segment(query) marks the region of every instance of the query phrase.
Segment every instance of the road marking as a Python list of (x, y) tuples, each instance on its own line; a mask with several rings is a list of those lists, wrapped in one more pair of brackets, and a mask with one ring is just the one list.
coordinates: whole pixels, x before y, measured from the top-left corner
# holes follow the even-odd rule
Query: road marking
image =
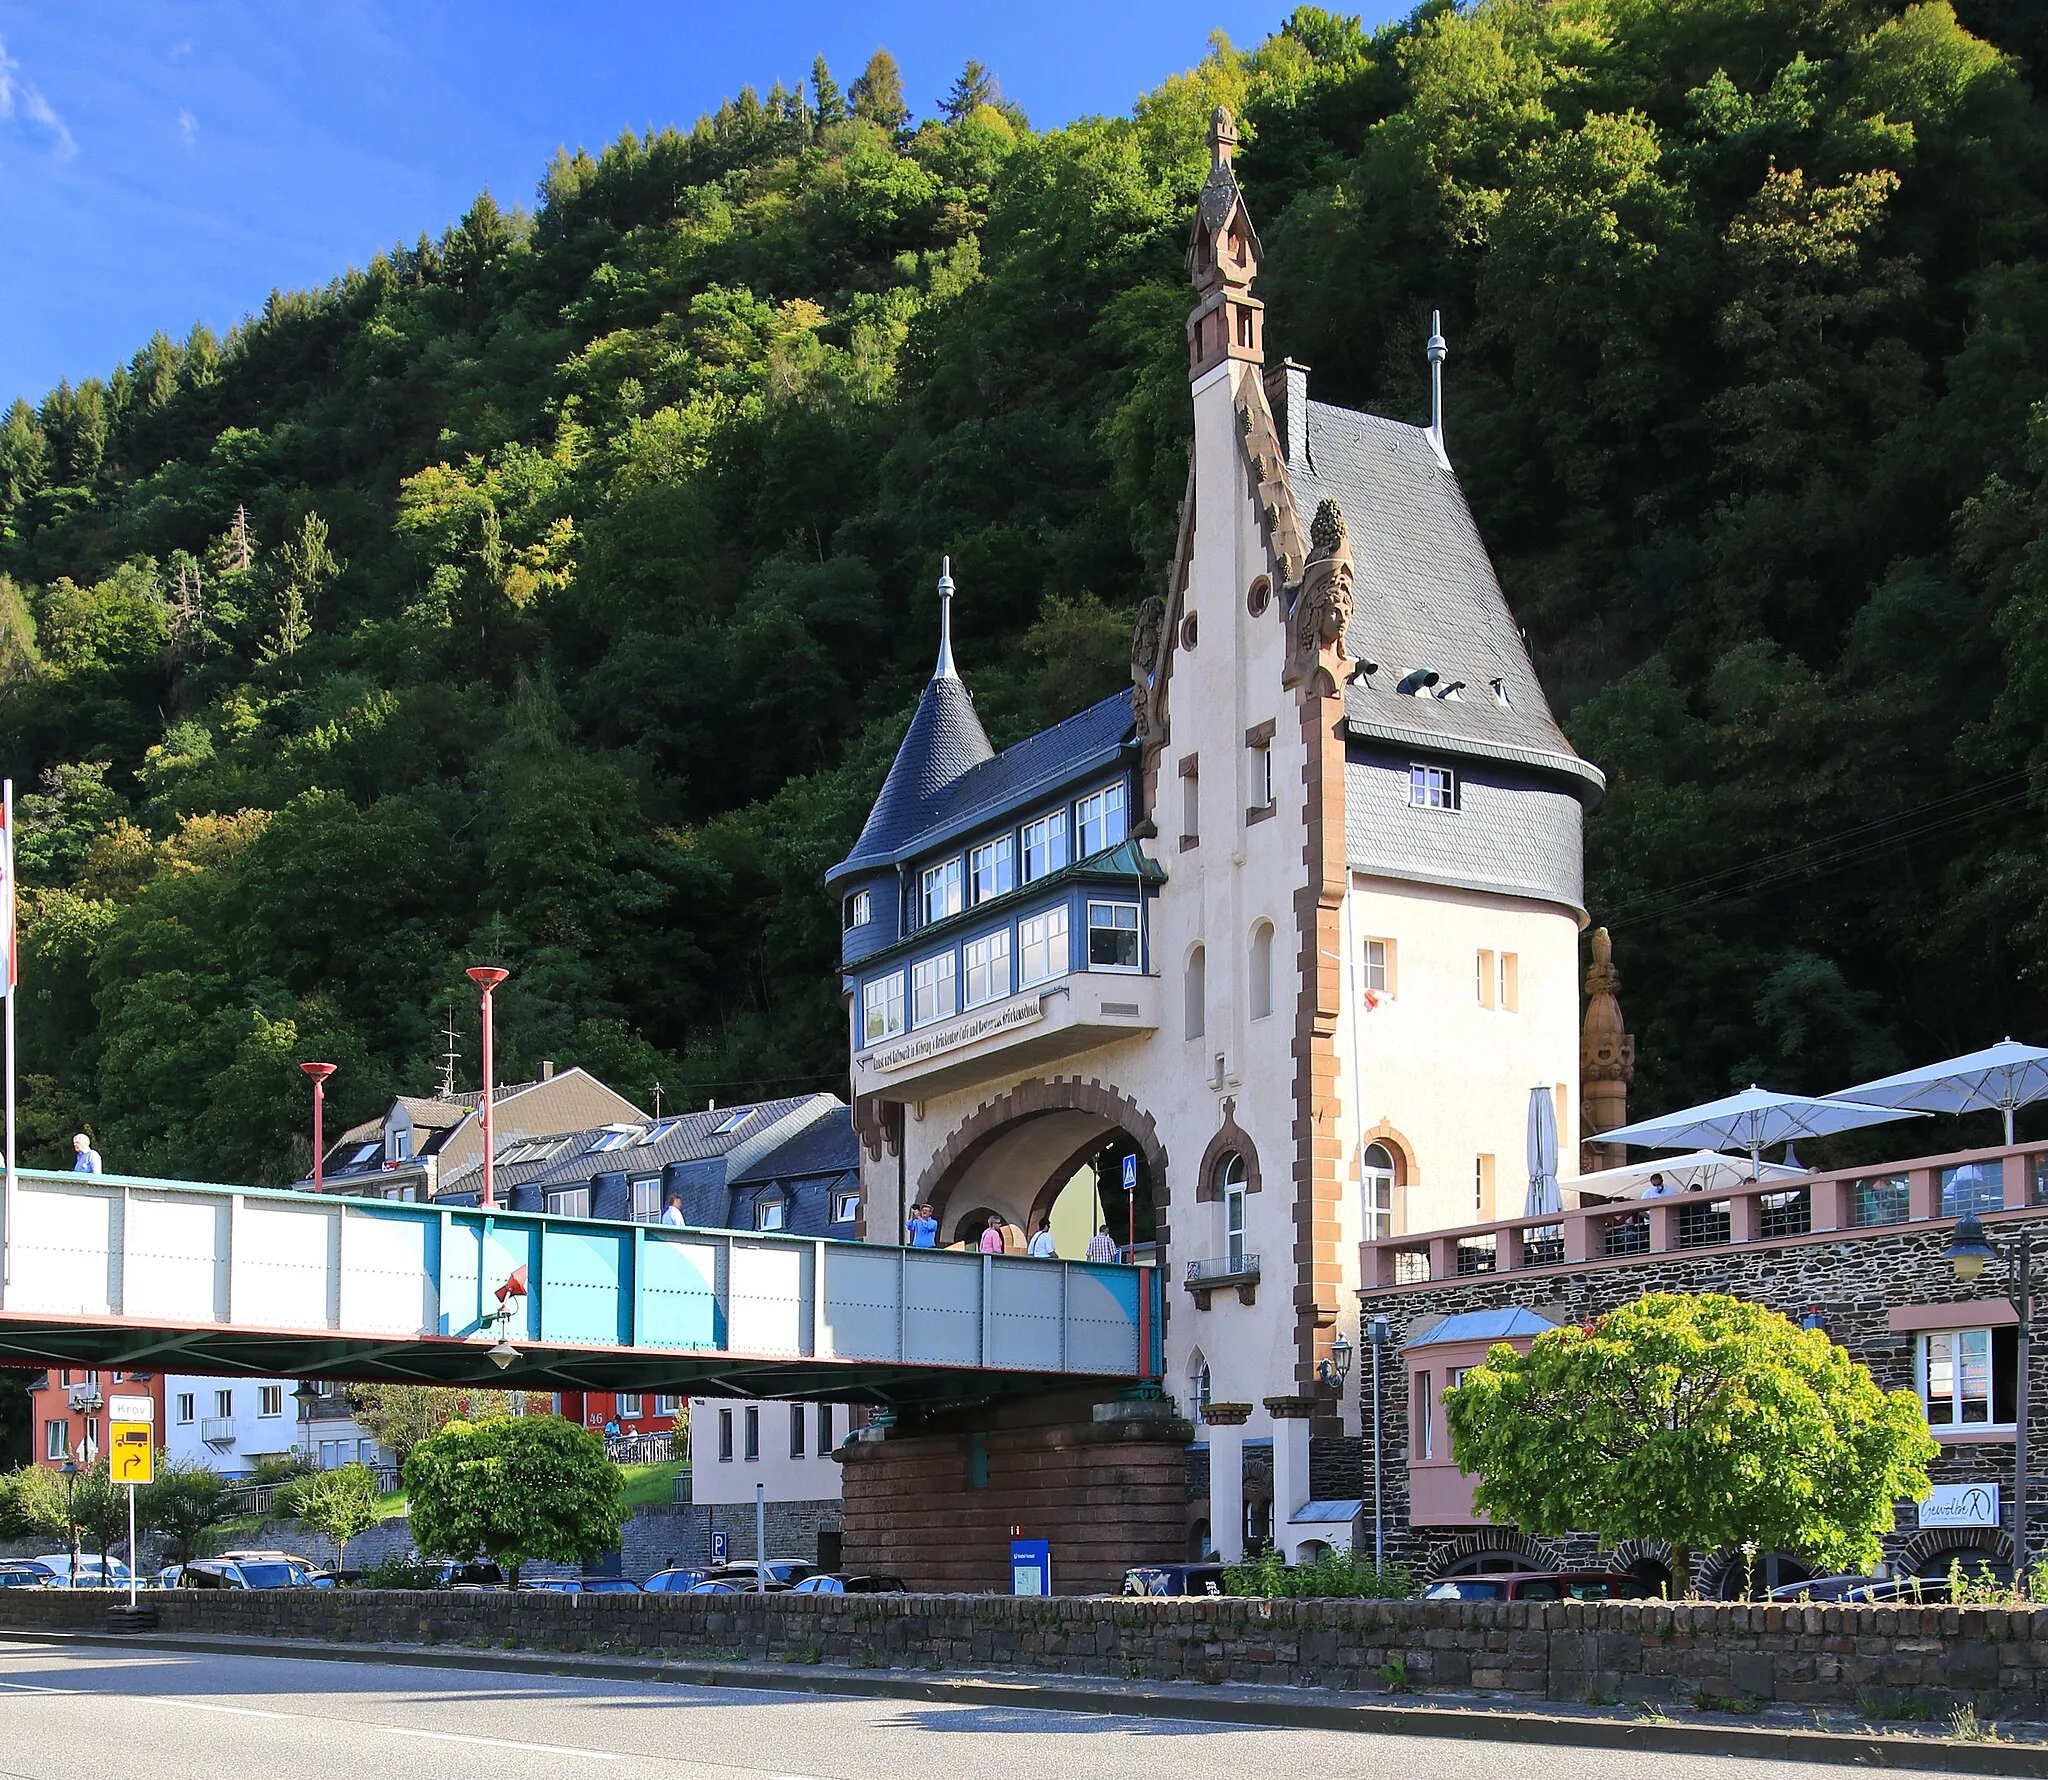
[(502, 1739), (485, 1736), (388, 1725), (374, 1727), (392, 1735), (527, 1752), (559, 1754), (606, 1761), (622, 1759), (619, 1753), (588, 1748)]
[(82, 1690), (9, 1682), (0, 1682), (0, 1687), (8, 1690), (42, 1694), (60, 1695), (77, 1693)]

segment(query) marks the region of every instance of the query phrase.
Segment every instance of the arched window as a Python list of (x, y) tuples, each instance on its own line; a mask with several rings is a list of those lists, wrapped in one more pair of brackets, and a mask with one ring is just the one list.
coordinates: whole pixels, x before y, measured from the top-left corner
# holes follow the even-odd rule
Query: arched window
[(1242, 1270), (1246, 1263), (1245, 1216), (1248, 1177), (1245, 1162), (1237, 1152), (1230, 1151), (1220, 1158), (1217, 1165), (1217, 1182), (1224, 1208), (1225, 1261), (1233, 1274)]
[(1205, 949), (1197, 944), (1189, 954), (1184, 981), (1184, 1036), (1188, 1039), (1203, 1037), (1206, 1025), (1206, 972)]
[(1392, 1205), (1395, 1182), (1394, 1158), (1385, 1146), (1375, 1142), (1367, 1147), (1361, 1159), (1363, 1214), (1362, 1226), (1366, 1241), (1391, 1235)]
[(1273, 1004), (1272, 960), (1274, 929), (1270, 922), (1261, 921), (1254, 926), (1251, 939), (1249, 962), (1249, 983), (1250, 1017), (1255, 1020), (1271, 1016)]
[(1211, 1402), (1212, 1383), (1210, 1367), (1201, 1350), (1197, 1347), (1191, 1355), (1188, 1364), (1188, 1403), (1195, 1419)]

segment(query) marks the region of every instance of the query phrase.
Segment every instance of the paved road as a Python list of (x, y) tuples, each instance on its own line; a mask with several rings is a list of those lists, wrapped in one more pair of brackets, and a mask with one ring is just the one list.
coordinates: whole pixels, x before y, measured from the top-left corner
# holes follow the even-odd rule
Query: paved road
[(558, 1776), (659, 1776), (674, 1780), (1100, 1780), (1170, 1771), (1177, 1780), (1222, 1780), (1278, 1774), (1416, 1780), (1551, 1780), (1567, 1765), (1577, 1780), (1617, 1780), (1654, 1770), (1657, 1780), (1723, 1780), (1754, 1770), (1754, 1780), (1793, 1780), (1834, 1770), (1702, 1756), (1647, 1756), (1436, 1739), (1202, 1725), (1161, 1720), (496, 1674), (273, 1657), (10, 1643), (0, 1646), (0, 1775), (10, 1780), (95, 1780), (131, 1774), (143, 1780), (310, 1780), (336, 1774), (350, 1780), (551, 1780)]

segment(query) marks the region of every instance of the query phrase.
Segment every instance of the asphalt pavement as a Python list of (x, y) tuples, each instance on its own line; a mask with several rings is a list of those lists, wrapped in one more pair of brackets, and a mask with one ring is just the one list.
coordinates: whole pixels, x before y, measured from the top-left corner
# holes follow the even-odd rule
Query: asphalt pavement
[(333, 1775), (352, 1780), (554, 1780), (554, 1776), (659, 1776), (709, 1780), (1090, 1780), (1172, 1771), (1176, 1780), (1222, 1780), (1287, 1773), (1400, 1780), (1552, 1780), (1566, 1763), (1577, 1780), (1617, 1780), (1653, 1769), (1659, 1780), (1730, 1780), (1753, 1770), (1759, 1780), (1786, 1780), (1840, 1770), (1785, 1760), (1543, 1747), (1517, 1743), (1211, 1724), (1006, 1706), (950, 1705), (557, 1677), (79, 1644), (10, 1643), (0, 1648), (0, 1775), (9, 1780), (240, 1780), (306, 1780)]

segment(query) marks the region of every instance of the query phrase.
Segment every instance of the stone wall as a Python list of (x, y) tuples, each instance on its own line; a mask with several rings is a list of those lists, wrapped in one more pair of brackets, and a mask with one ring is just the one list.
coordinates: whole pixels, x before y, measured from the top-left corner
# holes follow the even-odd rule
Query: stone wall
[(1054, 1398), (911, 1428), (891, 1427), (886, 1438), (854, 1440), (842, 1448), (843, 1562), (848, 1569), (902, 1577), (913, 1589), (1009, 1589), (1012, 1536), (1051, 1541), (1054, 1584), (1064, 1593), (1117, 1592), (1130, 1565), (1179, 1561), (1188, 1549), (1185, 1450), (1193, 1429), (1164, 1403), (1116, 1403), (1095, 1407)]
[[(1890, 1329), (1891, 1307), (1955, 1303), (1959, 1327), (1970, 1326), (1970, 1306), (2011, 1315), (1990, 1276), (1965, 1287), (1942, 1256), (1955, 1220), (1939, 1220), (1743, 1246), (1697, 1249), (1363, 1291), (1363, 1315), (1386, 1314), (1398, 1347), (1446, 1314), (1514, 1306), (1529, 1308), (1556, 1324), (1587, 1321), (1650, 1292), (1724, 1293), (1761, 1303), (1796, 1318), (1819, 1311), (1831, 1336), (1867, 1367), (1884, 1390), (1915, 1390), (1916, 1336)], [(1407, 1368), (1397, 1362), (1383, 1372), (1383, 1466), (1389, 1554), (1425, 1575), (1439, 1574), (1460, 1556), (1477, 1549), (1526, 1551), (1541, 1568), (1561, 1564), (1627, 1567), (1638, 1552), (1604, 1552), (1596, 1538), (1544, 1542), (1490, 1529), (1409, 1527), (1407, 1451), (1411, 1424)], [(2011, 1493), (2014, 1449), (2010, 1433), (1977, 1442), (1947, 1441), (1929, 1473), (1936, 1483), (1995, 1480)], [(1901, 1503), (1895, 1532), (1886, 1538), (1887, 1558), (1908, 1568), (1940, 1560), (1943, 1552), (1991, 1544), (2009, 1553), (2009, 1539), (1987, 1532), (1921, 1532), (1911, 1503)], [(2038, 1485), (2048, 1469), (2048, 1417), (2035, 1415), (2029, 1469), (2036, 1483), (2029, 1519), (2030, 1551), (2048, 1550), (2048, 1522)], [(1992, 1240), (2008, 1248), (2024, 1229), (2048, 1236), (2048, 1216), (1994, 1219)], [(2048, 1403), (2048, 1343), (2035, 1342), (2030, 1375), (2033, 1403)], [(1717, 1586), (1719, 1563), (1709, 1562), (1699, 1575), (1706, 1590)], [(1370, 1495), (1370, 1449), (1363, 1454), (1364, 1495)]]
[[(987, 1596), (567, 1596), (521, 1592), (287, 1591), (241, 1594), (172, 1591), (152, 1597), (163, 1632), (210, 1637), (261, 1636), (337, 1642), (446, 1643), (663, 1654), (708, 1661), (784, 1660), (935, 1672), (981, 1669), (1197, 1683), (1256, 1682), (1354, 1690), (1481, 1691), (1532, 1700), (1766, 1701), (1857, 1709), (1871, 1690), (1923, 1700), (1932, 1711), (1967, 1700), (1986, 1718), (2039, 1718), (2048, 1712), (2048, 1611), (1603, 1603), (1523, 1603), (1097, 1599)], [(0, 1627), (101, 1630), (110, 1596), (96, 1591), (0, 1591)]]

